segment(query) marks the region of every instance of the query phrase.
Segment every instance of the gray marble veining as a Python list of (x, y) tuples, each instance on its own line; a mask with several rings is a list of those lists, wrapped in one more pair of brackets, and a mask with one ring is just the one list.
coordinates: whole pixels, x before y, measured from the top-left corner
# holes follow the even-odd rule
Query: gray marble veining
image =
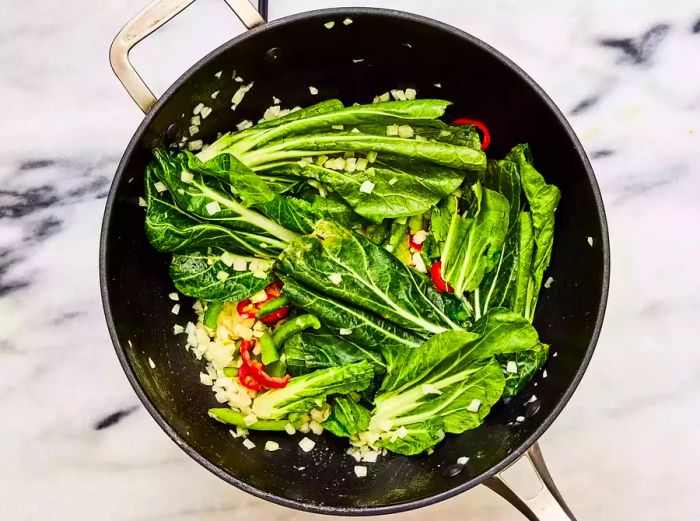
[[(97, 246), (105, 197), (120, 155), (142, 116), (110, 71), (106, 54), (111, 39), (124, 22), (145, 4), (145, 0), (48, 2), (3, 0), (0, 19), (0, 97), (4, 109), (0, 130), (0, 424), (0, 500), (4, 519), (216, 520), (220, 519), (307, 520), (316, 517), (267, 504), (228, 486), (198, 466), (168, 440), (138, 402), (114, 357), (102, 315), (97, 274)], [(700, 385), (700, 351), (694, 329), (699, 310), (700, 206), (700, 6), (694, 1), (606, 1), (600, 0), (463, 2), (270, 0), (273, 18), (317, 7), (361, 4), (394, 7), (438, 18), (475, 34), (508, 55), (537, 80), (568, 116), (593, 161), (609, 214), (613, 262), (610, 300), (603, 334), (589, 371), (568, 407), (542, 440), (543, 449), (561, 490), (581, 520), (675, 521), (696, 518)], [(219, 0), (202, 0), (133, 54), (147, 81), (161, 91), (203, 53), (242, 29)], [(431, 508), (401, 515), (401, 519), (521, 520), (515, 510), (481, 487)]]

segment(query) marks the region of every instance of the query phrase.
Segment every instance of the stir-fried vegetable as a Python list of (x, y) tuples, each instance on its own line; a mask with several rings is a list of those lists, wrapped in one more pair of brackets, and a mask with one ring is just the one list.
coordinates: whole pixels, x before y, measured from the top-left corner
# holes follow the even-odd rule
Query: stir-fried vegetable
[(339, 100), (329, 100), (222, 136), (197, 154), (156, 149), (145, 176), (146, 234), (155, 249), (173, 254), (169, 274), (180, 293), (200, 300), (198, 334), (189, 327), (188, 340), (217, 346), (207, 357), (220, 365), (201, 377), (229, 407), (210, 409), (212, 418), (241, 430), (328, 432), (366, 450), (387, 450), (406, 455), (423, 453), (445, 437), (478, 427), (498, 400), (521, 392), (547, 360), (548, 350), (532, 324), (544, 274), (552, 255), (554, 215), (561, 193), (535, 170), (528, 145), (518, 145), (502, 160), (487, 160), (485, 153), (492, 135), (481, 121), (460, 118), (450, 125), (440, 121), (450, 103), (442, 100), (408, 100), (345, 107)]

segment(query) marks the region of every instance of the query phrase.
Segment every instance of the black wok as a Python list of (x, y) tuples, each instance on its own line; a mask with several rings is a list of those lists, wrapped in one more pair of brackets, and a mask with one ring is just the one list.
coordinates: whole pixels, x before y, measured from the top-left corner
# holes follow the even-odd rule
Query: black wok
[[(436, 503), (483, 482), (507, 498), (533, 520), (542, 509), (562, 519), (573, 518), (561, 501), (542, 461), (536, 441), (560, 413), (580, 381), (592, 355), (602, 323), (609, 282), (609, 245), (604, 211), (596, 180), (582, 147), (558, 109), (536, 83), (500, 53), (466, 33), (436, 21), (397, 11), (359, 8), (315, 11), (260, 25), (222, 45), (188, 70), (157, 102), (128, 63), (127, 49), (192, 2), (188, 0), (157, 0), (137, 16), (119, 35), (111, 48), (112, 67), (146, 115), (127, 148), (118, 169), (106, 204), (100, 249), (101, 288), (106, 318), (115, 349), (130, 383), (154, 419), (185, 452), (222, 479), (261, 498), (298, 509), (336, 515), (364, 515), (397, 512)], [(494, 138), (489, 157), (502, 157), (515, 143), (530, 143), (539, 170), (562, 190), (551, 268), (554, 285), (542, 293), (535, 324), (542, 337), (558, 354), (546, 363), (547, 379), (540, 373), (520, 396), (496, 407), (480, 428), (447, 438), (430, 456), (406, 457), (388, 455), (372, 466), (365, 480), (353, 475), (354, 460), (345, 454), (346, 441), (323, 435), (312, 453), (306, 455), (297, 446), (298, 439), (286, 435), (250, 433), (259, 449), (247, 450), (221, 425), (208, 419), (206, 410), (212, 406), (212, 393), (198, 382), (200, 368), (183, 346), (183, 338), (172, 335), (173, 324), (195, 318), (187, 304), (178, 318), (170, 314), (168, 259), (149, 246), (143, 230), (144, 213), (137, 200), (143, 193), (143, 174), (152, 147), (178, 140), (187, 130), (192, 109), (200, 100), (215, 110), (200, 126), (204, 141), (244, 119), (256, 120), (276, 95), (288, 106), (304, 105), (335, 96), (347, 103), (368, 102), (378, 93), (411, 86), (423, 97), (441, 97), (455, 102), (447, 117), (469, 117), (487, 122)], [(499, 474), (526, 453), (548, 486), (535, 498), (518, 499)], [(230, 80), (232, 70), (255, 85), (235, 113), (230, 110), (230, 98), (239, 85)], [(246, 0), (228, 0), (249, 27), (263, 21)], [(283, 450), (273, 453), (260, 450), (266, 439), (278, 440)], [(321, 91), (316, 98), (308, 92), (311, 84)], [(455, 464), (462, 455), (470, 458), (465, 466)], [(323, 25), (332, 19), (337, 24), (331, 31)], [(216, 101), (209, 96), (213, 90), (221, 91)], [(535, 393), (538, 401), (524, 404)], [(512, 423), (521, 414), (526, 421)]]

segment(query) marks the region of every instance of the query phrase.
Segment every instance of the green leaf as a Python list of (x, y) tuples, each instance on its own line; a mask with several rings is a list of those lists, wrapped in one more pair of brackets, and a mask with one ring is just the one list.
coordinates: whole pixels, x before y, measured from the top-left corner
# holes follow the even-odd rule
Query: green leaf
[(534, 232), (531, 214), (528, 212), (521, 212), (519, 216), (519, 231), (518, 260), (515, 293), (515, 299), (511, 309), (522, 316), (526, 316), (526, 308), (528, 307), (530, 300), (528, 293), (531, 283), (531, 272), (534, 249)]
[(532, 165), (532, 157), (528, 145), (518, 145), (505, 157), (517, 163), (520, 170), (523, 191), (529, 204), (533, 223), (535, 248), (531, 272), (532, 276), (529, 291), (529, 299), (526, 305), (525, 315), (531, 322), (533, 319), (544, 273), (549, 265), (552, 251), (554, 232), (554, 215), (561, 197), (561, 193), (557, 187), (546, 183), (543, 177)]
[(287, 420), (259, 420), (250, 425), (245, 423), (244, 419), (246, 415), (238, 411), (235, 411), (229, 408), (213, 408), (208, 411), (210, 417), (222, 423), (239, 427), (246, 430), (265, 431), (271, 432), (280, 431), (285, 431), (286, 425), (290, 423), (296, 428), (300, 427), (300, 422), (291, 422)]
[(398, 437), (391, 433), (383, 434), (377, 442), (377, 446), (388, 450), (392, 452), (408, 456), (417, 455), (436, 445), (444, 439), (445, 435), (442, 425), (442, 421), (438, 420), (430, 420), (422, 422), (411, 424), (404, 426), (407, 434), (403, 437)]
[(405, 265), (384, 249), (358, 234), (346, 229), (331, 221), (320, 221), (311, 235), (302, 237), (290, 244), (279, 257), (279, 269), (308, 287), (352, 306), (372, 312), (386, 320), (424, 336), (452, 329), (461, 329), (445, 313), (446, 301), (453, 297), (438, 293), (427, 278), (415, 270)]
[(443, 278), (454, 287), (455, 294), (460, 297), (467, 291), (472, 291), (477, 289), (486, 273), (495, 267), (494, 253), (499, 251), (506, 235), (508, 224), (509, 205), (505, 197), (499, 193), (483, 187), (478, 181), (471, 189), (470, 205), (465, 217), (454, 214), (441, 258)]
[[(436, 204), (444, 197), (459, 187), (464, 179), (464, 172), (462, 171), (422, 161), (406, 162), (400, 163), (379, 159), (365, 170), (351, 172), (334, 170), (311, 164), (302, 167), (299, 172), (301, 176), (313, 179), (331, 188), (341, 197), (359, 214), (377, 224), (386, 218), (407, 217), (424, 213)], [(366, 183), (373, 183), (370, 193), (361, 190)]]
[(312, 291), (295, 280), (283, 275), (278, 276), (284, 283), (283, 291), (295, 305), (318, 317), (321, 323), (336, 334), (345, 333), (341, 336), (354, 344), (377, 353), (381, 353), (386, 362), (390, 363), (399, 352), (420, 346), (421, 338), (375, 315), (355, 308), (323, 294)]
[[(154, 170), (168, 189), (180, 208), (204, 221), (232, 229), (252, 232), (269, 236), (265, 244), (283, 247), (285, 243), (294, 239), (298, 235), (268, 218), (248, 208), (237, 200), (231, 192), (228, 184), (213, 176), (188, 171), (182, 157), (173, 157), (160, 148), (153, 151), (159, 166)], [(193, 176), (189, 182), (183, 181), (182, 176), (183, 172), (188, 172)]]
[(333, 399), (331, 414), (327, 420), (322, 424), (326, 430), (339, 437), (349, 437), (367, 429), (369, 425), (371, 415), (370, 411), (358, 403), (345, 396), (339, 396)]
[(370, 363), (375, 374), (385, 374), (386, 367), (382, 357), (376, 350), (370, 350), (363, 347), (335, 334), (326, 328), (322, 328), (317, 331), (308, 331), (291, 337), (284, 345), (284, 351), (291, 374), (296, 375), (304, 374), (318, 369), (341, 366), (366, 360)]
[(257, 417), (264, 420), (282, 418), (292, 413), (304, 413), (324, 404), (327, 395), (348, 393), (352, 391), (362, 391), (370, 385), (373, 375), (369, 362), (364, 361), (340, 367), (334, 367), (323, 369), (301, 376), (292, 378), (285, 388), (271, 390), (257, 396), (253, 401), (252, 410)]
[[(505, 387), (503, 395), (507, 397), (519, 394), (536, 373), (540, 370), (547, 360), (549, 348), (547, 344), (540, 344), (536, 349), (528, 351), (524, 351), (506, 355), (495, 355), (505, 376)], [(518, 370), (514, 373), (508, 371), (508, 362), (515, 362)]]
[[(221, 301), (237, 301), (245, 299), (262, 290), (273, 281), (273, 277), (259, 278), (249, 271), (236, 271), (221, 260), (224, 250), (217, 248), (212, 248), (210, 253), (194, 252), (182, 255), (178, 254), (174, 255), (170, 267), (170, 276), (178, 291), (188, 296), (210, 302)], [(258, 261), (254, 258), (231, 255), (231, 258), (241, 258), (247, 262)]]
[(276, 241), (271, 241), (266, 235), (232, 230), (191, 216), (174, 203), (169, 191), (158, 192), (154, 186), (158, 179), (153, 172), (153, 165), (148, 166), (145, 179), (147, 208), (145, 226), (146, 234), (150, 243), (159, 251), (180, 253), (205, 249), (210, 246), (214, 245), (231, 252), (262, 257), (276, 256), (283, 245)]

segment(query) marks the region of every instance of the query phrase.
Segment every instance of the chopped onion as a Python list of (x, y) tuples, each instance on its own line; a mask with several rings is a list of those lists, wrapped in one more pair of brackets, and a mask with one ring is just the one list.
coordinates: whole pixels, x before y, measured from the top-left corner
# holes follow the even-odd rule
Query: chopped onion
[(256, 415), (252, 413), (249, 414), (243, 418), (243, 421), (248, 427), (254, 424), (258, 421), (258, 419)]
[(212, 201), (206, 205), (205, 208), (208, 214), (211, 216), (221, 211), (221, 207), (217, 201)]
[(516, 422), (520, 423), (525, 421), (525, 417), (523, 416), (519, 416), (517, 417), (516, 418)]
[(212, 386), (213, 382), (212, 376), (206, 373), (201, 372), (203, 373), (200, 373), (200, 383), (208, 386)]
[(415, 269), (423, 273), (427, 273), (427, 269), (420, 253), (416, 252), (412, 255), (412, 259)]
[(466, 408), (467, 411), (477, 413), (481, 405), (481, 401), (478, 399), (473, 399), (470, 403)]
[(342, 275), (338, 273), (334, 273), (330, 275), (329, 275), (328, 279), (334, 284), (337, 285), (341, 284), (342, 280)]
[(375, 187), (375, 184), (368, 180), (365, 180), (361, 185), (359, 189), (360, 192), (368, 194), (371, 194)]
[(544, 288), (548, 289), (551, 288), (552, 285), (554, 281), (554, 278), (550, 276), (545, 282), (544, 284)]
[(414, 234), (413, 233), (412, 242), (418, 245), (423, 244), (425, 240), (427, 237), (427, 232), (424, 230), (420, 230)]
[(176, 335), (182, 334), (185, 330), (181, 325), (177, 324), (176, 323), (173, 327), (173, 333)]
[(415, 100), (417, 95), (417, 91), (413, 88), (409, 88), (405, 90), (405, 93), (406, 99), (411, 100)]
[(316, 96), (319, 92), (319, 91), (316, 87), (312, 86), (309, 86), (309, 91), (311, 94), (312, 95)]
[(202, 149), (203, 145), (203, 141), (201, 140), (195, 140), (188, 142), (188, 150), (193, 151)]
[(236, 257), (232, 254), (228, 252), (224, 252), (221, 256), (220, 258), (221, 260), (226, 266), (231, 267), (236, 259)]
[(361, 58), (357, 59), (352, 59), (353, 63), (360, 63), (364, 61), (364, 58)]
[(274, 441), (268, 440), (265, 445), (264, 448), (265, 451), (269, 451), (273, 452), (279, 450), (280, 448), (279, 444), (278, 443)]
[(543, 378), (547, 378), (548, 376), (546, 368), (543, 372)]
[(506, 367), (506, 372), (514, 374), (518, 372), (518, 367), (516, 362), (514, 361), (508, 361)]
[(457, 459), (457, 464), (461, 465), (465, 465), (469, 460), (469, 458), (463, 456)]
[(359, 171), (364, 171), (367, 169), (368, 163), (367, 159), (363, 158), (358, 158), (356, 162), (356, 170)]
[(537, 399), (536, 395), (533, 394), (529, 400), (528, 403), (533, 403), (537, 401)]
[(215, 91), (211, 93), (211, 97), (212, 99), (216, 99), (220, 91), (218, 90), (216, 91)]
[(147, 203), (145, 199), (143, 197), (139, 197), (138, 202), (139, 206), (143, 207), (147, 207)]
[(374, 163), (376, 160), (378, 156), (377, 152), (373, 151), (372, 151), (367, 154), (366, 158), (369, 163)]
[(437, 88), (442, 88), (442, 84), (440, 83), (436, 83), (433, 85)]
[(189, 132), (190, 136), (193, 136), (199, 132), (199, 127), (194, 125), (193, 125), (189, 127)]
[(180, 304), (176, 304), (172, 306), (171, 313), (178, 316), (180, 309)]
[(404, 90), (395, 89), (390, 91), (390, 93), (393, 98), (398, 101), (404, 101), (407, 99)]
[(432, 385), (428, 384), (423, 384), (421, 387), (423, 393), (426, 394), (432, 394), (441, 395), (443, 391), (441, 391)]
[(242, 77), (238, 76), (237, 75), (234, 79), (235, 82), (242, 83), (244, 82), (244, 79)]
[(402, 125), (398, 127), (398, 136), (405, 139), (409, 139), (413, 137), (415, 133), (414, 134), (414, 129), (409, 125)]
[(353, 22), (353, 20), (349, 18), (346, 18), (343, 22), (343, 24), (347, 26), (352, 24)]
[(358, 465), (354, 467), (354, 471), (357, 477), (359, 478), (363, 478), (367, 476), (367, 467), (365, 466)]
[[(254, 86), (254, 82), (251, 82), (250, 84), (242, 86), (235, 92), (231, 100), (232, 105), (238, 106), (243, 100), (247, 92)], [(235, 80), (238, 81), (238, 78)]]
[(192, 183), (194, 179), (194, 175), (190, 172), (183, 170), (181, 173), (181, 181), (188, 184)]
[(395, 125), (391, 125), (387, 126), (387, 130), (386, 132), (387, 136), (392, 137), (399, 136), (399, 125), (393, 124)]
[(343, 336), (347, 336), (352, 334), (354, 330), (346, 328), (343, 328), (339, 330), (339, 335)]
[(273, 104), (275, 105), (279, 105), (281, 102), (282, 101), (278, 98), (274, 96), (273, 97)]
[(198, 115), (204, 107), (204, 103), (200, 103), (194, 107), (193, 112), (194, 115)]
[(345, 170), (348, 172), (353, 172), (356, 170), (357, 166), (357, 159), (353, 157), (346, 159), (345, 164)]
[(321, 435), (322, 434), (324, 429), (322, 425), (316, 421), (312, 421), (309, 423), (310, 429), (313, 433), (317, 435)]
[(308, 438), (309, 437), (304, 437), (298, 444), (301, 449), (305, 452), (310, 452), (315, 446), (315, 442)]
[(267, 294), (264, 289), (261, 291), (251, 296), (250, 299), (252, 303), (258, 303), (266, 301), (268, 299)]
[(243, 440), (243, 446), (247, 448), (249, 450), (255, 448), (256, 445), (249, 439), (247, 438)]
[(199, 115), (191, 117), (190, 122), (190, 124), (194, 126), (199, 126), (201, 123), (201, 119)]
[(206, 118), (211, 114), (212, 110), (210, 107), (206, 106), (201, 110), (201, 117), (205, 119)]
[(331, 21), (324, 24), (324, 27), (328, 29), (332, 29), (335, 25), (335, 22), (333, 21)]
[(344, 130), (344, 125), (333, 125), (331, 128), (334, 130)]
[(285, 426), (285, 430), (289, 435), (293, 435), (296, 433), (296, 429), (295, 428), (291, 423), (287, 423)]
[(216, 276), (218, 280), (222, 281), (222, 282), (226, 281), (229, 277), (229, 275), (227, 272), (223, 271), (219, 271)]
[(249, 120), (244, 120), (236, 125), (237, 130), (242, 131), (252, 127), (253, 126), (253, 122)]
[(221, 70), (216, 73), (215, 74), (214, 76), (218, 79), (220, 79), (222, 75), (222, 70)]
[(593, 239), (593, 237), (589, 236), (588, 238), (587, 236), (587, 241), (589, 245), (590, 246), (592, 247), (594, 242)]
[(148, 362), (151, 368), (154, 369), (155, 369), (156, 366), (152, 359), (149, 356), (148, 361)]
[(158, 182), (154, 183), (154, 186), (159, 193), (161, 193), (167, 190), (167, 186), (162, 182), (160, 181), (156, 181)]

